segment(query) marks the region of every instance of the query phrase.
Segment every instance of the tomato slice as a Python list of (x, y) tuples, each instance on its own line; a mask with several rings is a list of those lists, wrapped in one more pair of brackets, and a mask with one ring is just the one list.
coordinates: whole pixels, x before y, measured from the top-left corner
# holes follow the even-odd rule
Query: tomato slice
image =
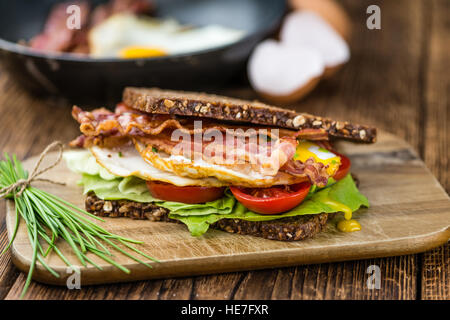
[(345, 156), (334, 151), (331, 151), (337, 155), (341, 158), (341, 163), (337, 172), (335, 173), (333, 177), (335, 180), (339, 180), (345, 177), (349, 172), (351, 166), (351, 162), (349, 158)]
[(268, 188), (243, 188), (231, 186), (230, 189), (237, 200), (247, 208), (252, 211), (261, 214), (276, 214), (285, 212), (299, 205), (305, 198), (308, 194), (311, 187), (310, 182), (304, 182), (293, 185), (287, 186), (276, 186)]
[(221, 187), (209, 187), (189, 186), (181, 187), (177, 186), (167, 183), (155, 181), (147, 181), (147, 186), (152, 196), (159, 199), (168, 201), (172, 201), (191, 204), (203, 203), (213, 201), (218, 199), (222, 197), (224, 192), (225, 188)]

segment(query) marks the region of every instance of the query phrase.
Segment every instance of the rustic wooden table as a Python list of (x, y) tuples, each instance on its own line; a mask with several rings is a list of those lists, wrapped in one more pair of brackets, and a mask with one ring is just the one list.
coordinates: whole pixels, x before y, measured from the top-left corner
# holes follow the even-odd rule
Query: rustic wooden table
[[(414, 147), (446, 190), (450, 191), (449, 150), (450, 137), (449, 86), (450, 61), (448, 57), (450, 50), (450, 4), (448, 0), (356, 1), (346, 0), (344, 4), (353, 19), (352, 59), (348, 65), (332, 79), (322, 83), (309, 97), (293, 107), (302, 111), (373, 125), (402, 137)], [(32, 283), (25, 298), (32, 299), (414, 299), (450, 299), (450, 246), (448, 244), (431, 251), (414, 255), (256, 271), (98, 286), (87, 286), (77, 290)], [(0, 151), (15, 152), (21, 160), (37, 154), (54, 139), (68, 141), (77, 135), (78, 127), (70, 116), (69, 107), (64, 102), (37, 99), (25, 93), (0, 70)], [(26, 277), (12, 265), (10, 253), (0, 256), (0, 299), (17, 299)], [(378, 4), (382, 11), (382, 29), (372, 31), (365, 28), (366, 9), (369, 4)], [(243, 98), (257, 98), (243, 79), (236, 81), (220, 93)], [(368, 275), (366, 271), (369, 265), (378, 265), (381, 270), (381, 288), (369, 290), (366, 285)], [(4, 203), (0, 201), (0, 251), (5, 247), (7, 240)]]

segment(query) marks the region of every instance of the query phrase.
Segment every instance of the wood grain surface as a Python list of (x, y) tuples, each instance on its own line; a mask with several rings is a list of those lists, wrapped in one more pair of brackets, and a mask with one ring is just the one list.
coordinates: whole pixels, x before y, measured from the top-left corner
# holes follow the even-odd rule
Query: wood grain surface
[[(450, 175), (448, 167), (450, 137), (449, 90), (450, 8), (448, 0), (364, 0), (358, 1), (341, 1), (353, 19), (352, 59), (335, 77), (319, 84), (318, 88), (300, 103), (290, 106), (298, 110), (373, 125), (390, 132), (406, 140), (424, 161), (448, 193), (450, 189)], [(33, 283), (25, 298), (33, 299), (260, 299), (450, 299), (450, 285), (449, 244), (422, 254), (373, 259), (214, 275), (84, 287), (80, 290), (67, 290), (67, 288)], [(28, 96), (0, 70), (0, 151), (15, 152), (21, 160), (37, 154), (54, 139), (68, 141), (76, 135), (78, 130), (68, 111), (69, 106), (62, 101), (46, 100)], [(9, 252), (0, 257), (0, 298), (15, 299), (19, 297), (25, 278), (12, 264)], [(240, 98), (256, 98), (244, 78), (237, 78), (229, 87), (216, 92)], [(369, 30), (365, 28), (366, 8), (373, 3), (379, 5), (382, 11), (382, 30)], [(368, 265), (379, 265), (382, 274), (381, 289), (369, 290), (366, 285)], [(0, 203), (0, 250), (6, 245), (5, 209)]]
[[(153, 263), (150, 269), (120, 254), (115, 256), (115, 260), (132, 271), (128, 275), (95, 256), (89, 256), (95, 263), (102, 267), (101, 271), (91, 265), (80, 267), (82, 285), (195, 275), (288, 266), (295, 265), (400, 255), (425, 251), (447, 242), (450, 238), (450, 198), (408, 144), (392, 135), (379, 131), (377, 144), (371, 145), (339, 142), (336, 146), (339, 151), (347, 155), (352, 161), (352, 171), (360, 180), (360, 191), (367, 196), (371, 204), (370, 208), (361, 209), (354, 214), (362, 226), (362, 232), (344, 233), (337, 231), (336, 223), (344, 218), (340, 214), (329, 222), (326, 229), (314, 238), (303, 241), (283, 242), (211, 230), (202, 237), (192, 237), (184, 225), (179, 224), (134, 220), (126, 218), (107, 218), (101, 225), (109, 231), (127, 237), (131, 237), (145, 242), (138, 248), (145, 253), (158, 259), (161, 263)], [(66, 183), (64, 187), (46, 183), (36, 183), (33, 185), (83, 208), (85, 197), (77, 183), (81, 176), (70, 171), (64, 162), (60, 163), (41, 177), (47, 179)], [(19, 227), (12, 251), (14, 264), (23, 271), (29, 270), (33, 254), (26, 228), (23, 221)], [(65, 286), (68, 276), (66, 264), (55, 254), (50, 254), (46, 259), (47, 265), (60, 274), (59, 278), (53, 277), (40, 263), (36, 267), (33, 278), (40, 282)], [(13, 234), (15, 227), (15, 210), (13, 201), (8, 201), (6, 218), (9, 237)], [(81, 265), (68, 245), (59, 241), (60, 251), (75, 265)], [(43, 169), (55, 162), (57, 153), (50, 153), (42, 162)], [(25, 168), (31, 171), (38, 159), (34, 157), (24, 161)], [(418, 194), (413, 191), (422, 188), (426, 191)]]

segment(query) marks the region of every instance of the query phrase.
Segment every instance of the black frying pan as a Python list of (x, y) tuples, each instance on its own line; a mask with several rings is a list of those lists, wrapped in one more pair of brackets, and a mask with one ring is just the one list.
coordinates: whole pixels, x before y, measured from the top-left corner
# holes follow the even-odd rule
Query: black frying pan
[[(149, 59), (124, 60), (120, 59), (95, 59), (68, 54), (38, 53), (16, 43), (22, 39), (29, 39), (41, 31), (52, 4), (63, 1), (53, 0), (0, 0), (0, 60), (15, 80), (34, 93), (59, 95), (68, 99), (73, 103), (108, 103), (119, 100), (124, 86), (154, 86), (175, 89), (204, 90), (225, 83), (244, 66), (245, 62), (254, 46), (277, 27), (285, 11), (285, 0), (157, 0), (157, 17), (173, 17), (181, 23), (199, 26), (214, 23), (246, 31), (247, 35), (241, 40), (232, 44), (217, 48), (201, 51), (195, 53)], [(93, 0), (94, 4), (106, 1)]]

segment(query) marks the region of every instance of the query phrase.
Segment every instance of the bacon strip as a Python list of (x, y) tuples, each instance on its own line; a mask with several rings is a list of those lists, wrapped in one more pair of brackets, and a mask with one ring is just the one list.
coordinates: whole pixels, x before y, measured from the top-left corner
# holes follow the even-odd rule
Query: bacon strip
[[(144, 157), (151, 155), (154, 149), (173, 155), (181, 155), (191, 159), (203, 159), (209, 163), (227, 166), (238, 166), (243, 169), (257, 171), (265, 175), (276, 176), (280, 170), (296, 177), (308, 177), (312, 182), (321, 186), (327, 184), (328, 176), (323, 164), (315, 162), (313, 158), (304, 163), (292, 160), (296, 150), (297, 138), (312, 140), (318, 139), (325, 140), (329, 138), (326, 130), (316, 129), (307, 129), (296, 132), (289, 130), (250, 126), (244, 127), (236, 125), (221, 124), (210, 119), (192, 118), (177, 118), (170, 115), (150, 114), (129, 108), (123, 104), (119, 104), (114, 113), (104, 108), (97, 109), (87, 113), (74, 105), (72, 112), (73, 117), (80, 123), (80, 129), (83, 135), (72, 141), (71, 145), (85, 147), (96, 145), (109, 148), (133, 141)], [(213, 129), (218, 130), (222, 139), (216, 140), (215, 135), (210, 141), (205, 139), (205, 135)], [(173, 139), (172, 135), (176, 129), (185, 134), (188, 139)], [(273, 139), (265, 143), (261, 143), (261, 136), (269, 136)], [(198, 132), (203, 134), (203, 139), (196, 141), (195, 136)], [(202, 120), (201, 129), (195, 126), (194, 121)]]
[[(192, 134), (199, 133), (214, 129), (225, 133), (229, 133), (233, 135), (266, 135), (274, 139), (281, 137), (289, 137), (303, 139), (312, 141), (323, 140), (328, 140), (328, 133), (322, 129), (306, 129), (298, 131), (277, 128), (265, 127), (246, 126), (229, 124), (220, 124), (211, 119), (193, 118), (177, 118), (171, 115), (153, 114), (145, 113), (128, 107), (123, 104), (118, 104), (114, 113), (104, 108), (96, 109), (91, 112), (85, 111), (76, 106), (72, 107), (72, 117), (80, 123), (80, 130), (87, 136), (101, 136), (116, 135), (118, 132), (123, 135), (132, 136), (159, 135), (164, 129), (179, 129), (185, 133)], [(195, 121), (202, 121), (202, 125), (200, 130), (195, 128)]]
[[(170, 115), (154, 114), (147, 114), (119, 105), (114, 113), (104, 108), (96, 109), (91, 112), (84, 111), (75, 105), (72, 110), (72, 117), (80, 123), (80, 129), (83, 134), (87, 136), (102, 136), (115, 135), (118, 133), (131, 137), (136, 136), (157, 135), (167, 129), (179, 129), (184, 133), (188, 134), (203, 133), (208, 130), (214, 129), (226, 133), (245, 136), (263, 134), (275, 139), (279, 137), (295, 135), (295, 131), (283, 129), (226, 124), (226, 125), (220, 124), (211, 119), (193, 118), (176, 118)], [(195, 121), (201, 121), (201, 129), (197, 129), (195, 125)]]
[(73, 2), (67, 2), (58, 4), (53, 7), (45, 24), (44, 29), (42, 32), (30, 40), (30, 47), (38, 50), (47, 51), (53, 51), (62, 52), (69, 51), (73, 44), (73, 42), (80, 30), (74, 29), (69, 29), (66, 24), (67, 24), (68, 15), (66, 12), (67, 7), (71, 5), (76, 5), (80, 7), (80, 11), (81, 17), (80, 16), (81, 27), (84, 28), (88, 22), (88, 20), (90, 9), (89, 3), (85, 1), (75, 1)]
[(328, 140), (329, 136), (328, 137), (328, 132), (324, 129), (315, 129), (309, 128), (311, 129), (305, 129), (299, 130), (295, 135), (294, 133), (293, 137), (312, 141), (321, 141)]
[(297, 176), (308, 176), (312, 183), (320, 187), (324, 187), (328, 182), (329, 175), (323, 163), (316, 162), (313, 158), (309, 158), (303, 164), (301, 161), (292, 159), (285, 163), (283, 167), (279, 168), (281, 172), (286, 172), (292, 175)]
[(212, 164), (234, 167), (237, 165), (249, 165), (252, 170), (268, 176), (275, 176), (281, 167), (290, 159), (294, 156), (297, 144), (295, 139), (283, 138), (265, 143), (259, 144), (256, 138), (253, 142), (250, 138), (240, 139), (237, 137), (231, 137), (231, 140), (215, 141), (195, 141), (195, 139), (182, 139), (179, 141), (174, 141), (168, 133), (163, 133), (157, 136), (138, 137), (133, 139), (138, 145), (138, 150), (143, 149), (141, 153), (144, 156), (151, 154), (155, 148), (159, 152), (164, 152), (168, 154), (180, 156), (193, 160), (200, 159)]
[(91, 16), (91, 26), (94, 26), (102, 22), (112, 15), (119, 13), (142, 14), (148, 14), (153, 12), (155, 8), (153, 3), (147, 0), (112, 0), (107, 3), (99, 5), (96, 7)]

